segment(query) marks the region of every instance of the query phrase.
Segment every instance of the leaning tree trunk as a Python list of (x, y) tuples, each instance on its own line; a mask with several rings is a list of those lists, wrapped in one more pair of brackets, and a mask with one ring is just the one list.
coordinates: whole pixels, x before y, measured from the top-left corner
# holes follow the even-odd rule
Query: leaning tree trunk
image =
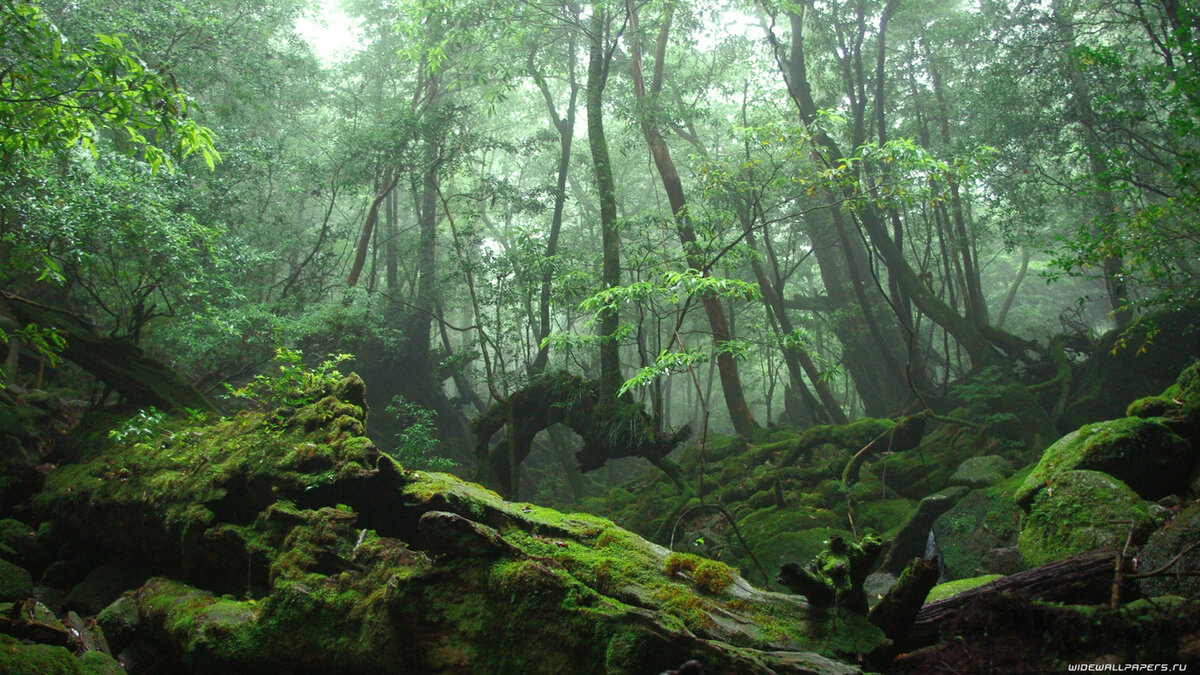
[(63, 356), (115, 390), (135, 405), (154, 406), (166, 409), (192, 408), (209, 411), (218, 410), (213, 402), (198, 389), (165, 364), (145, 354), (143, 350), (127, 338), (107, 337), (97, 334), (91, 324), (77, 315), (40, 304), (0, 290), (0, 314), (8, 315), (23, 325), (35, 324), (39, 327), (58, 330), (66, 339)]

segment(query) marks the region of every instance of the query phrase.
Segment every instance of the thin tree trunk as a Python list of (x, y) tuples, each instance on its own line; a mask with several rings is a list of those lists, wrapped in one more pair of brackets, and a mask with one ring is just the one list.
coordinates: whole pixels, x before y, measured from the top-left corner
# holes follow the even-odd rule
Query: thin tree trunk
[[(603, 123), (603, 92), (607, 79), (611, 53), (606, 50), (606, 18), (599, 7), (593, 9), (590, 38), (592, 43), (590, 48), (586, 104), (588, 119), (588, 137), (600, 206), (603, 256), (602, 273), (603, 288), (612, 288), (620, 285), (620, 242), (617, 227), (617, 210), (614, 178)], [(619, 344), (615, 337), (619, 328), (619, 317), (615, 308), (601, 309), (599, 318), (601, 385), (601, 398), (614, 400), (623, 380), (620, 367)]]
[[(654, 70), (649, 91), (645, 85), (642, 70), (640, 40), (637, 18), (637, 8), (634, 0), (626, 0), (632, 38), (630, 46), (634, 91), (640, 107), (641, 128), (667, 195), (687, 262), (690, 267), (707, 275), (706, 264), (699, 251), (696, 235), (689, 221), (686, 199), (679, 176), (665, 141), (646, 113), (646, 108), (661, 90), (665, 51), (670, 28), (672, 7), (668, 13), (657, 41)], [(733, 337), (726, 314), (719, 298), (711, 295), (702, 295), (700, 299), (709, 322), (717, 352), (717, 366), (726, 403), (734, 429), (745, 438), (750, 438), (757, 425), (746, 401), (740, 380), (737, 361), (724, 347)]]
[(384, 171), (380, 189), (373, 200), (368, 212), (364, 227), (357, 246), (356, 255), (347, 279), (347, 285), (352, 287), (357, 284), (365, 264), (374, 232), (378, 219), (380, 206), (396, 186), (400, 177), (400, 172), (395, 171), (389, 166)]

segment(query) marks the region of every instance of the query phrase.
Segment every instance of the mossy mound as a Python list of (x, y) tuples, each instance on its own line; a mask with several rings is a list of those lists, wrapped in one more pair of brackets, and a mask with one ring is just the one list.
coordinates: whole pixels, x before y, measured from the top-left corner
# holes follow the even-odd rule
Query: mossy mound
[(31, 574), (24, 569), (3, 559), (0, 559), (0, 602), (9, 602), (27, 599), (33, 593), (33, 580)]
[(1017, 503), (1028, 505), (1042, 488), (1063, 473), (1076, 470), (1089, 470), (1107, 473), (1121, 480), (1144, 498), (1153, 500), (1186, 490), (1196, 458), (1189, 444), (1157, 420), (1129, 417), (1085, 426), (1063, 437), (1046, 450), (1037, 465), (1015, 494)]
[(1144, 501), (1126, 485), (1114, 477), (1100, 472), (1081, 470), (1056, 473), (1051, 483), (1034, 498), (1031, 509), (1023, 524), (1018, 539), (1019, 551), (1031, 567), (1062, 559), (1078, 553), (1105, 548), (1120, 549), (1133, 529), (1135, 544), (1144, 540), (1153, 526)]
[(885, 476), (885, 482), (903, 496), (918, 499), (946, 487), (954, 473), (967, 461), (980, 456), (995, 456), (1019, 466), (1033, 461), (1051, 441), (1059, 436), (1052, 421), (1027, 388), (994, 369), (986, 369), (956, 387), (939, 407), (946, 409), (940, 418), (930, 422), (931, 427), (918, 447), (883, 460), (877, 472)]
[(9, 675), (120, 675), (126, 672), (115, 660), (101, 653), (93, 652), (88, 654), (83, 658), (76, 658), (66, 647), (41, 644), (28, 644), (7, 635), (0, 634), (0, 671)]
[[(658, 672), (694, 657), (716, 672), (779, 672), (806, 662), (816, 672), (855, 672), (855, 668), (825, 659), (870, 653), (885, 643), (881, 632), (861, 618), (838, 612), (815, 614), (798, 597), (755, 590), (725, 563), (696, 557), (689, 574), (667, 574), (668, 551), (597, 517), (507, 502), (492, 491), (445, 474), (404, 470), (363, 436), (363, 409), (332, 395), (310, 405), (265, 413), (245, 412), (218, 422), (165, 418), (146, 432), (96, 443), (73, 463), (55, 468), (34, 504), (40, 516), (55, 521), (66, 539), (97, 549), (97, 556), (144, 564), (158, 574), (103, 612), (104, 622), (125, 643), (149, 642), (166, 651), (168, 668), (183, 672)], [(353, 377), (342, 388), (360, 386)]]
[(1016, 474), (1008, 480), (993, 487), (973, 491), (935, 521), (932, 530), (941, 554), (945, 577), (950, 580), (969, 578), (983, 573), (1003, 571), (990, 568), (989, 551), (1016, 545), (1023, 512), (1013, 501), (1013, 491), (1030, 471), (1031, 467)]

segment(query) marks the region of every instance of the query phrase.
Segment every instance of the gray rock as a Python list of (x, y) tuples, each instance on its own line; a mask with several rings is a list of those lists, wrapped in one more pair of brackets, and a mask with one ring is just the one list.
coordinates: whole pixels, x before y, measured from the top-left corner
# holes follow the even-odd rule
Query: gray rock
[(948, 485), (954, 486), (959, 485), (975, 489), (989, 487), (1005, 480), (1013, 471), (1012, 463), (998, 455), (984, 455), (970, 458), (962, 462), (954, 473), (948, 480)]

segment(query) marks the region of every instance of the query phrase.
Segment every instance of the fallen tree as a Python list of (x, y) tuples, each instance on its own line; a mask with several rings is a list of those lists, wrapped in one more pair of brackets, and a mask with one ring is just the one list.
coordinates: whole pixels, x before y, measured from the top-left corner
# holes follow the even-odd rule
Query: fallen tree
[(1117, 553), (1110, 548), (1080, 554), (995, 580), (989, 583), (923, 606), (917, 616), (907, 648), (929, 645), (937, 641), (940, 627), (968, 606), (982, 599), (1002, 594), (1019, 594), (1047, 601), (1068, 601), (1075, 604), (1091, 602), (1106, 602), (1111, 591)]

